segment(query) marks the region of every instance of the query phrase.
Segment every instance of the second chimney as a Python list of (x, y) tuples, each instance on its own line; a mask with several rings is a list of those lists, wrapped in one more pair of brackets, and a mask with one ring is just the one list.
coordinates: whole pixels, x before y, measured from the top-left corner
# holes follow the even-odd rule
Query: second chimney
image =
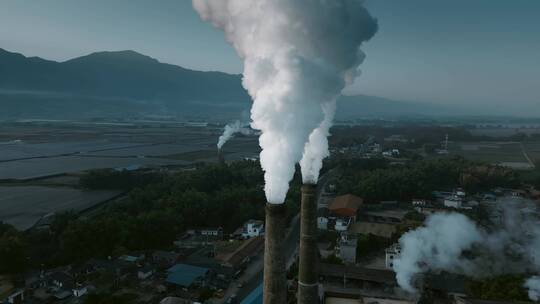
[(301, 213), (300, 217), (301, 221), (299, 261), (298, 304), (308, 304), (319, 303), (318, 282), (318, 257), (316, 212), (317, 214), (316, 185), (310, 184), (304, 184), (301, 189)]

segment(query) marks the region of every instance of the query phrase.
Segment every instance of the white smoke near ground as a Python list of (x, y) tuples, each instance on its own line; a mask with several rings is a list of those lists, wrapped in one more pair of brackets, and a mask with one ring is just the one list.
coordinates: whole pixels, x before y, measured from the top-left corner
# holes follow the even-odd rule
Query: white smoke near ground
[(462, 258), (463, 251), (472, 247), (472, 245), (482, 240), (482, 234), (477, 228), (475, 224), (464, 215), (457, 213), (451, 213), (447, 214), (440, 213), (430, 216), (426, 221), (425, 226), (405, 234), (400, 238), (401, 254), (395, 261), (393, 267), (396, 273), (396, 279), (399, 285), (405, 290), (411, 292), (417, 291), (413, 284), (414, 284), (415, 275), (426, 272), (430, 270), (437, 271), (451, 269), (460, 273), (466, 271), (467, 267), (471, 267), (470, 262)]
[(297, 163), (302, 162), (304, 180), (317, 181), (321, 160), (328, 154), (326, 137), (333, 118), (335, 100), (344, 88), (357, 74), (357, 69), (365, 57), (359, 48), (363, 42), (369, 40), (377, 30), (377, 22), (366, 10), (361, 0), (214, 0), (193, 0), (193, 5), (203, 20), (208, 21), (225, 32), (226, 38), (234, 47), (244, 62), (243, 84), (254, 101), (251, 111), (252, 128), (261, 131), (259, 142), (262, 149), (260, 161), (265, 174), (265, 193), (269, 203), (283, 203)]
[(540, 276), (534, 276), (532, 277), (526, 281), (525, 286), (528, 290), (528, 295), (531, 301), (540, 301)]
[[(518, 199), (510, 199), (497, 202), (499, 207), (494, 209), (500, 220), (494, 229), (488, 229), (480, 227), (473, 221), (461, 213), (437, 213), (428, 217), (423, 226), (404, 234), (400, 239), (401, 254), (396, 259), (393, 264), (393, 268), (396, 273), (396, 279), (401, 288), (412, 293), (418, 292), (418, 281), (424, 273), (444, 271), (457, 274), (461, 274), (476, 278), (483, 278), (496, 275), (507, 274), (525, 274), (540, 271), (540, 225), (537, 208), (531, 201)], [(540, 287), (538, 277), (533, 277), (526, 282), (525, 287), (529, 289), (531, 300), (538, 292)]]
[(233, 138), (235, 134), (240, 133), (247, 136), (253, 134), (252, 130), (249, 127), (249, 123), (237, 120), (234, 122), (226, 125), (224, 128), (223, 134), (219, 137), (217, 145), (217, 149), (221, 150), (224, 144), (228, 141)]

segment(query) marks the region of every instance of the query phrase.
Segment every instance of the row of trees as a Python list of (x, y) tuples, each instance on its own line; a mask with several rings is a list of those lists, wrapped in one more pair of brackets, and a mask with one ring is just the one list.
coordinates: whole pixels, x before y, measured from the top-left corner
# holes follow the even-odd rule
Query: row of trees
[[(222, 227), (225, 233), (231, 233), (249, 219), (263, 219), (265, 198), (263, 188), (263, 174), (259, 164), (255, 162), (245, 161), (226, 165), (205, 165), (193, 170), (182, 171), (171, 175), (142, 173), (144, 177), (137, 176), (137, 172), (124, 172), (106, 171), (90, 172), (87, 176), (82, 178), (82, 185), (96, 189), (110, 188), (111, 183), (97, 181), (101, 179), (116, 179), (116, 185), (126, 189), (132, 189), (125, 198), (106, 206), (97, 215), (90, 218), (78, 218), (75, 213), (68, 212), (56, 215), (52, 223), (49, 231), (32, 231), (21, 233), (6, 225), (0, 226), (0, 273), (18, 273), (28, 266), (35, 268), (69, 264), (75, 262), (80, 262), (93, 257), (117, 256), (131, 250), (164, 249), (170, 248), (174, 240), (187, 229), (205, 227)], [(300, 196), (299, 190), (300, 178), (296, 176), (291, 190), (287, 198), (288, 215), (289, 219), (298, 212)]]
[(352, 193), (360, 196), (368, 201), (375, 202), (386, 200), (409, 200), (415, 198), (429, 198), (434, 190), (449, 189), (459, 186), (473, 192), (487, 189), (498, 186), (515, 187), (521, 182), (515, 172), (506, 168), (484, 165), (468, 161), (461, 157), (443, 158), (414, 161), (405, 165), (396, 165), (390, 166), (386, 160), (379, 159), (341, 160), (337, 164), (341, 171), (339, 177), (334, 182), (339, 193)]

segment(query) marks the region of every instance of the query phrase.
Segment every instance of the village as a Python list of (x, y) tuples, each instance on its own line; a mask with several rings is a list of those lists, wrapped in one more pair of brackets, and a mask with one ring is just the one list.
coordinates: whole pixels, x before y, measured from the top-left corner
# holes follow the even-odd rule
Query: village
[[(172, 304), (197, 303), (240, 303), (237, 295), (251, 280), (255, 282), (262, 269), (262, 252), (264, 244), (264, 221), (250, 220), (230, 235), (225, 235), (221, 227), (189, 229), (174, 242), (174, 250), (139, 251), (105, 259), (94, 258), (80, 264), (51, 269), (41, 269), (26, 273), (17, 283), (1, 281), (1, 290), (12, 290), (4, 299), (4, 303), (82, 303), (93, 294), (98, 294), (105, 290), (115, 290), (115, 294), (128, 302)], [(365, 204), (363, 198), (350, 194), (336, 196), (333, 191), (335, 185), (327, 183), (325, 189), (320, 190), (318, 203), (317, 226), (319, 230), (320, 276), (323, 303), (340, 303), (338, 299), (360, 298), (371, 303), (417, 303), (417, 298), (399, 290), (393, 270), (393, 260), (400, 256), (399, 235), (419, 225), (425, 217), (438, 212), (463, 212), (471, 214), (478, 208), (490, 208), (503, 198), (508, 197), (534, 200), (540, 203), (540, 191), (532, 189), (510, 189), (498, 188), (485, 193), (468, 194), (461, 187), (451, 191), (434, 191), (431, 198), (419, 198), (408, 202), (392, 201), (382, 201), (378, 204)], [(456, 303), (475, 303), (466, 301), (465, 278), (457, 276), (433, 275), (426, 282), (424, 288), (439, 298), (454, 298)], [(296, 289), (294, 272), (297, 256), (297, 247), (291, 248), (289, 292), (294, 295)], [(261, 292), (260, 288), (245, 289), (242, 303), (255, 303)]]
[[(477, 221), (486, 221), (496, 224), (502, 220), (498, 209), (507, 198), (540, 202), (540, 191), (526, 182), (516, 188), (512, 178), (514, 171), (500, 162), (488, 164), (471, 162), (455, 155), (456, 142), (450, 142), (448, 134), (438, 132), (428, 150), (425, 143), (417, 144), (414, 137), (402, 135), (368, 136), (352, 142), (334, 143), (330, 149), (331, 155), (317, 189), (317, 219), (319, 259), (319, 286), (321, 302), (329, 304), (338, 303), (344, 299), (355, 299), (364, 303), (417, 304), (427, 294), (432, 299), (452, 300), (457, 304), (474, 303), (468, 294), (466, 277), (446, 273), (429, 275), (421, 282), (423, 297), (405, 292), (399, 288), (393, 263), (401, 254), (400, 236), (423, 225), (425, 219), (432, 214), (454, 212), (462, 213)], [(111, 239), (111, 248), (105, 256), (82, 254), (88, 249), (80, 244), (73, 247), (85, 258), (56, 267), (33, 267), (15, 276), (0, 276), (0, 303), (82, 303), (145, 303), (178, 304), (203, 303), (213, 304), (230, 303), (255, 304), (262, 303), (262, 279), (265, 224), (257, 210), (262, 206), (255, 205), (251, 211), (230, 222), (219, 214), (211, 219), (200, 217), (184, 217), (180, 232), (160, 246), (146, 245), (144, 250), (129, 250)], [(241, 189), (247, 184), (258, 192), (262, 188), (256, 177), (260, 169), (259, 159), (225, 160), (226, 149), (218, 153), (217, 164), (175, 170), (139, 168), (116, 169), (90, 176), (98, 187), (125, 177), (163, 175), (173, 179), (198, 181), (190, 176), (212, 180), (216, 174), (247, 172), (248, 178), (235, 181), (224, 179), (221, 183), (235, 182), (229, 187)], [(288, 214), (286, 247), (289, 299), (294, 299), (298, 288), (298, 259), (299, 225), (298, 210), (291, 207), (292, 214)], [(51, 234), (54, 227), (55, 215), (41, 220), (30, 230)], [(214, 201), (207, 206), (209, 210), (221, 208), (220, 195), (214, 189), (206, 190), (204, 183), (197, 183)], [(79, 219), (91, 223), (94, 217), (107, 217), (107, 205), (115, 206), (117, 202), (113, 201)], [(153, 198), (144, 211), (149, 212), (160, 206), (160, 200), (173, 195), (166, 190), (166, 195)], [(150, 237), (161, 238), (161, 231), (179, 231), (165, 226), (152, 228)], [(127, 201), (118, 216), (123, 217), (128, 208), (137, 209), (134, 199)], [(164, 218), (173, 210), (183, 217), (186, 210), (168, 209), (162, 213)], [(351, 136), (346, 131), (336, 130), (338, 140)], [(227, 199), (237, 202), (245, 193), (240, 193)], [(137, 238), (142, 231), (134, 230), (127, 238)], [(180, 191), (189, 191), (193, 185), (183, 184)], [(253, 201), (244, 199), (243, 206), (254, 206)], [(360, 184), (374, 178), (374, 186)], [(191, 202), (196, 206), (200, 197), (195, 196)], [(436, 175), (449, 175), (448, 182), (443, 179)], [(403, 174), (415, 171), (416, 176)], [(165, 182), (161, 181), (154, 186), (159, 187)], [(157, 221), (158, 226), (169, 223)], [(403, 183), (410, 185), (399, 190)], [(437, 181), (429, 184), (435, 175)]]

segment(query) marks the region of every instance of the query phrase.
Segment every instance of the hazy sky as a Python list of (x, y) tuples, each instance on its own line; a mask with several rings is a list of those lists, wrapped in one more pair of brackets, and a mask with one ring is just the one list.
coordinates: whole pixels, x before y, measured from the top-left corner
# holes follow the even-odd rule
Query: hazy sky
[[(486, 110), (507, 109), (516, 112), (540, 114), (540, 0), (368, 0), (367, 5), (374, 16), (379, 19), (380, 31), (364, 48), (368, 58), (362, 67), (363, 74), (348, 92), (360, 93), (398, 99), (470, 105), (492, 106)], [(0, 0), (0, 47), (27, 55), (62, 61), (96, 51), (132, 49), (163, 61), (201, 70), (216, 70), (239, 73), (243, 66), (232, 49), (225, 41), (221, 32), (200, 21), (189, 0), (32, 0)]]

